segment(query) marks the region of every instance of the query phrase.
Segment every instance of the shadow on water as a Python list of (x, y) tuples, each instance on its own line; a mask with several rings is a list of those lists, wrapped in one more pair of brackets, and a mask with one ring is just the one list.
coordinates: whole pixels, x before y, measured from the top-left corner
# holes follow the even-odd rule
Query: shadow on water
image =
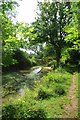
[(3, 90), (3, 94), (2, 99), (3, 97), (3, 103), (5, 103), (10, 97), (11, 99), (11, 97), (15, 99), (15, 97), (19, 95), (19, 96), (23, 96), (25, 93), (24, 89), (32, 89), (34, 84), (34, 80), (36, 80), (40, 78), (42, 76), (40, 72), (42, 68), (41, 66), (38, 66), (34, 67), (28, 70), (20, 70), (15, 72), (11, 72), (4, 74), (3, 73), (2, 80)]

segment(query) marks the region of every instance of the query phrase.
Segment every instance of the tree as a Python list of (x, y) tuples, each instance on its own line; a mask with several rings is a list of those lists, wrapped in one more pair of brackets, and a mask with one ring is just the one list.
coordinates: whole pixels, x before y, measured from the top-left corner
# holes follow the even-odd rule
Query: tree
[[(14, 24), (13, 18), (15, 17), (15, 7), (19, 6), (18, 5), (18, 3), (14, 0), (10, 1), (12, 0), (6, 0), (2, 2), (1, 5), (2, 9), (2, 13), (0, 14), (2, 23), (2, 44), (3, 42), (2, 47), (2, 62), (3, 68), (15, 67), (16, 65), (16, 69), (17, 68), (21, 67), (20, 68), (31, 66), (31, 62), (29, 58), (28, 53), (23, 53), (20, 48), (28, 48), (29, 44), (30, 44), (29, 39), (30, 37), (33, 38), (31, 32), (32, 30), (33, 32), (33, 27), (28, 25), (26, 22), (26, 24), (24, 23), (18, 23), (18, 22)], [(22, 65), (23, 63), (23, 67)]]
[(12, 0), (3, 0), (0, 5), (0, 8), (2, 8), (2, 13), (0, 15), (1, 18), (0, 18), (2, 25), (1, 23), (2, 33), (3, 46), (5, 42), (4, 43), (5, 39), (7, 39), (9, 36), (10, 34), (12, 37), (13, 33), (13, 29), (14, 31), (13, 25), (14, 27), (12, 20), (12, 19), (14, 15), (14, 8), (19, 5), (18, 4), (15, 0), (10, 1)]
[[(79, 63), (80, 56), (79, 58), (80, 50), (80, 2), (76, 2), (76, 3), (73, 2), (71, 6), (70, 12), (71, 10), (72, 14), (72, 18), (70, 23), (64, 27), (64, 29), (66, 33), (65, 40), (68, 47), (65, 49), (63, 57), (64, 62), (68, 60), (70, 63), (80, 64)], [(66, 57), (65, 55), (66, 52)], [(65, 60), (64, 58), (65, 56)]]
[[(43, 3), (41, 2), (38, 3), (39, 12), (36, 14), (38, 15), (36, 19), (36, 21), (37, 22), (33, 23), (34, 29), (35, 27), (34, 33), (37, 33), (36, 42), (39, 42), (44, 43), (42, 42), (50, 43), (52, 45), (56, 55), (57, 66), (59, 66), (60, 62), (62, 48), (64, 47), (65, 43), (64, 39), (65, 33), (63, 30), (63, 27), (70, 22), (70, 19), (71, 17), (69, 12), (70, 8), (70, 2), (60, 3), (61, 2), (56, 2), (44, 1)], [(66, 14), (65, 13), (66, 10), (69, 14), (68, 15)]]
[(0, 14), (2, 25), (1, 23), (2, 33), (2, 65), (5, 66), (5, 67), (16, 63), (16, 59), (15, 61), (12, 56), (13, 55), (15, 50), (16, 50), (17, 47), (19, 47), (19, 43), (15, 35), (15, 28), (14, 30), (15, 27), (13, 23), (11, 17), (13, 13), (14, 15), (14, 13), (13, 9), (16, 8), (14, 7), (18, 5), (16, 1), (12, 0), (13, 1), (9, 0), (4, 0), (6, 1), (2, 1), (2, 4), (1, 2), (0, 6), (2, 9), (2, 13)]

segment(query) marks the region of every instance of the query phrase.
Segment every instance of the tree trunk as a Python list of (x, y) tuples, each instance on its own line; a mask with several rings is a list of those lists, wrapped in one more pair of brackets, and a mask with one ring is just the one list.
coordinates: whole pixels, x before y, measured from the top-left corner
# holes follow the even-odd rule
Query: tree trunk
[(56, 60), (57, 64), (56, 67), (59, 67), (60, 63), (61, 53), (61, 49), (57, 48), (56, 51)]

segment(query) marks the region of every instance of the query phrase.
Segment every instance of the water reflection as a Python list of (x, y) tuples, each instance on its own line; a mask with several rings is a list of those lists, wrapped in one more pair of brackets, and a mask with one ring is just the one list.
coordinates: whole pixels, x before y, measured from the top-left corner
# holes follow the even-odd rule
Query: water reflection
[(42, 68), (43, 67), (39, 67), (38, 65), (38, 67), (30, 69), (31, 70), (22, 70), (15, 72), (10, 73), (3, 75), (3, 102), (4, 102), (10, 98), (8, 97), (13, 98), (14, 96), (14, 98), (19, 95), (20, 96), (24, 96), (25, 94), (25, 90), (23, 89), (31, 89), (32, 88), (34, 84), (34, 80), (36, 80), (40, 78), (41, 76), (40, 77), (40, 72)]
[(32, 71), (32, 73), (36, 74), (40, 72), (42, 68), (43, 67), (40, 67)]

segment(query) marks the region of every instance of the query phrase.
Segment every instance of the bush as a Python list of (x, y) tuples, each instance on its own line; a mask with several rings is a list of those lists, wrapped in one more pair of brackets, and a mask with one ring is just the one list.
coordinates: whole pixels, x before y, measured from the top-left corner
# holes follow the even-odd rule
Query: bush
[[(4, 56), (3, 61), (3, 71), (11, 70), (20, 69), (24, 69), (28, 68), (32, 66), (28, 53), (21, 51), (18, 49), (13, 52), (15, 53), (10, 56), (8, 55), (4, 55), (3, 58)], [(5, 63), (5, 67), (4, 65)], [(8, 63), (8, 64), (7, 65), (7, 63)]]
[(67, 81), (68, 83), (71, 78), (71, 76), (68, 72), (62, 71), (64, 72), (59, 72), (57, 71), (53, 73), (52, 72), (48, 73), (47, 78), (48, 76), (49, 81), (57, 83), (60, 83), (65, 84), (65, 81), (67, 84)]
[(51, 66), (54, 70), (57, 65), (56, 60), (51, 60), (48, 64), (48, 66)]
[(29, 110), (29, 114), (28, 118), (36, 118), (34, 119), (42, 118), (46, 118), (46, 114), (43, 109), (39, 109), (35, 110)]
[(12, 57), (17, 60), (17, 62), (16, 66), (20, 68), (20, 69), (24, 69), (30, 67), (31, 67), (31, 63), (29, 57), (29, 56), (26, 52), (20, 51), (18, 48), (15, 52), (14, 56)]
[(37, 98), (39, 100), (49, 99), (51, 97), (55, 97), (59, 96), (64, 95), (68, 92), (70, 84), (71, 84), (71, 74), (69, 74), (69, 73), (64, 71), (64, 72), (61, 73), (57, 72), (50, 72), (45, 76), (42, 77), (39, 81), (35, 83), (35, 90), (36, 90), (38, 95)]
[(2, 112), (2, 119), (5, 120), (9, 120), (13, 119), (15, 114), (16, 110), (15, 106), (14, 106), (10, 104), (10, 105), (3, 107)]
[(31, 65), (33, 66), (37, 65), (37, 62), (35, 56), (33, 56), (30, 61), (31, 61)]
[(9, 104), (3, 107), (2, 111), (3, 115), (2, 113), (2, 119), (5, 120), (28, 120), (30, 118), (46, 118), (46, 112), (41, 108), (35, 108), (33, 104), (30, 105), (30, 101), (29, 103), (23, 101), (19, 103)]
[(50, 94), (48, 93), (46, 92), (48, 91), (40, 90), (39, 89), (37, 99), (39, 100), (43, 100), (47, 98), (49, 98)]
[[(48, 113), (52, 114), (53, 117), (55, 113), (56, 114), (55, 117), (58, 113), (58, 107), (61, 111), (62, 109), (60, 108), (64, 106), (60, 106), (63, 104), (63, 100), (66, 96), (65, 96), (67, 91), (70, 86), (71, 80), (71, 75), (68, 73), (66, 71), (64, 75), (64, 72), (60, 73), (57, 70), (56, 74), (55, 72), (51, 72), (49, 73), (45, 76), (44, 76), (39, 80), (35, 82), (35, 84), (34, 89), (26, 91), (25, 97), (20, 100), (17, 100), (12, 103), (6, 104), (8, 105), (3, 106), (3, 108), (2, 112), (3, 112), (2, 116), (3, 120), (27, 120), (32, 118), (37, 119), (41, 118), (44, 119), (48, 117)], [(56, 110), (56, 103), (57, 105), (57, 112), (55, 112)], [(62, 99), (61, 101), (58, 100)], [(46, 111), (49, 110), (48, 112)], [(53, 108), (52, 106), (53, 104)], [(46, 105), (46, 109), (45, 107)]]
[(2, 64), (3, 68), (7, 68), (12, 65), (16, 64), (17, 61), (13, 58), (14, 52), (15, 51), (17, 51), (15, 50), (21, 46), (19, 40), (18, 40), (14, 37), (10, 35), (5, 39), (4, 40), (3, 44), (4, 43), (2, 46)]
[(65, 91), (62, 86), (57, 86), (55, 89), (55, 93), (60, 96), (65, 94)]

